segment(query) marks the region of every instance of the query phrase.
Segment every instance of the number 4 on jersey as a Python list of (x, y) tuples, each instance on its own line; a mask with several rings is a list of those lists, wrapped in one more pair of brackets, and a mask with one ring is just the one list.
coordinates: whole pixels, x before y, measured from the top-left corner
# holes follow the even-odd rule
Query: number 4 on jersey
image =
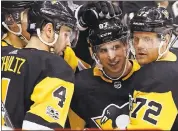
[(53, 92), (53, 96), (59, 98), (60, 99), (58, 105), (62, 108), (64, 104), (66, 97), (65, 99), (66, 93), (66, 88), (62, 86), (60, 87)]

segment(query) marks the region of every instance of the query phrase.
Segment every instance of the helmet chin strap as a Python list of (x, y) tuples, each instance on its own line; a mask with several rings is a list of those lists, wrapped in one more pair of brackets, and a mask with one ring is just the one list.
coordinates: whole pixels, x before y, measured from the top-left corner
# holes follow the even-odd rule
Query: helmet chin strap
[(161, 49), (164, 44), (164, 40), (163, 39), (160, 43), (158, 50), (158, 56), (156, 60), (157, 62), (166, 52), (167, 54), (167, 50), (168, 52), (172, 44), (172, 42), (169, 42), (169, 43), (166, 49), (163, 53), (161, 53)]
[(133, 55), (133, 56), (136, 61), (136, 57), (135, 50), (132, 43), (134, 43), (130, 40), (129, 39), (130, 50)]
[(127, 61), (129, 56), (130, 48), (127, 53), (125, 63), (124, 70), (123, 70), (121, 75), (120, 76), (116, 78), (112, 78), (106, 74), (104, 70), (103, 71), (103, 67), (101, 67), (101, 64), (99, 60), (97, 60), (96, 55), (94, 52), (92, 57), (95, 61), (98, 66), (99, 64), (99, 68), (105, 76), (109, 79), (113, 81), (119, 80), (124, 74), (126, 70), (128, 62)]
[(18, 36), (21, 35), (22, 31), (22, 28), (20, 24), (17, 24), (17, 25), (19, 28), (19, 32), (15, 32), (9, 29), (8, 25), (4, 22), (2, 22), (2, 25), (10, 32)]
[(103, 67), (101, 70), (106, 77), (113, 81), (118, 80), (123, 76), (126, 70), (127, 65), (128, 61), (127, 63), (127, 59), (126, 57), (124, 69), (122, 73), (119, 77), (115, 78), (112, 78), (107, 75), (103, 69)]
[(22, 40), (24, 40), (27, 44), (28, 40), (22, 35), (22, 29), (21, 24), (17, 24), (17, 25), (19, 28), (19, 32), (15, 32), (9, 29), (8, 25), (4, 22), (2, 22), (2, 24), (8, 31), (17, 36)]
[(52, 46), (56, 43), (59, 36), (56, 32), (55, 35), (55, 37), (53, 42), (49, 43), (45, 41), (41, 38), (41, 35), (40, 28), (37, 28), (36, 31), (37, 31), (37, 35), (42, 43), (43, 43), (49, 46)]
[(100, 62), (96, 57), (96, 55), (97, 54), (93, 53), (92, 57), (95, 61), (98, 66), (99, 69), (102, 70), (102, 66)]
[(167, 51), (168, 47), (167, 48), (163, 53), (161, 53), (161, 49), (164, 44), (164, 41), (161, 41), (158, 49), (158, 56), (156, 60), (156, 61), (160, 59)]

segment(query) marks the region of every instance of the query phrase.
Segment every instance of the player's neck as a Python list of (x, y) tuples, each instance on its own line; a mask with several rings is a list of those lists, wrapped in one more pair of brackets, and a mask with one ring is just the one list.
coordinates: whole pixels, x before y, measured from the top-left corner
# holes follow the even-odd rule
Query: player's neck
[(48, 51), (49, 53), (49, 47), (40, 41), (38, 37), (36, 36), (32, 36), (30, 40), (25, 48), (34, 48), (40, 50)]
[(127, 61), (127, 65), (124, 75), (123, 73), (123, 77), (127, 76), (131, 71), (133, 66), (131, 62), (128, 60)]
[(20, 48), (24, 48), (26, 44), (27, 43), (19, 38), (19, 37), (12, 33), (8, 32), (6, 37), (4, 39), (7, 43), (15, 47)]
[[(131, 71), (132, 70), (132, 63), (129, 60), (126, 61), (127, 62), (127, 65), (124, 65), (124, 66), (122, 70), (120, 73), (111, 73), (104, 70), (107, 75), (112, 78), (115, 79), (115, 78), (118, 78), (121, 77), (122, 78), (128, 75)], [(124, 69), (124, 68), (126, 68), (126, 69)], [(127, 66), (125, 67), (125, 66)], [(121, 75), (123, 75), (121, 76)], [(126, 63), (125, 63), (126, 64)], [(125, 70), (125, 71), (124, 70)], [(124, 72), (123, 71), (124, 71)]]

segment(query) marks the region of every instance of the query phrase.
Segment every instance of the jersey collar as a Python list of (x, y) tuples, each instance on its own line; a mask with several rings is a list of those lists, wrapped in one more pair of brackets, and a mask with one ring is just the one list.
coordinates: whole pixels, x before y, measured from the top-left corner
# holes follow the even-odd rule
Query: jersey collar
[(165, 55), (167, 56), (158, 60), (159, 61), (176, 61), (177, 60), (177, 56), (173, 53), (170, 51), (169, 51), (167, 55)]
[[(140, 65), (135, 61), (137, 60), (130, 60), (130, 61), (132, 64), (132, 69), (129, 74), (126, 75), (128, 76), (123, 77), (122, 80), (124, 81), (131, 77), (134, 72), (140, 69)], [(105, 77), (101, 70), (96, 66), (95, 66), (93, 70), (93, 72), (94, 76), (98, 76), (102, 78), (103, 80), (107, 82), (112, 83), (112, 80), (109, 79)]]

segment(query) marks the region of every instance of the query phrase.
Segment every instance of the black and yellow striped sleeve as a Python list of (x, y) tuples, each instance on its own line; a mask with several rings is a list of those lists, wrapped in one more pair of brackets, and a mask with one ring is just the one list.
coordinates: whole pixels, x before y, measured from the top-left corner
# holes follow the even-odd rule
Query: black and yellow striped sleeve
[(85, 69), (91, 68), (91, 66), (87, 63), (82, 60), (76, 56), (74, 51), (73, 51), (71, 47), (67, 47), (64, 52), (64, 59), (70, 66), (73, 70), (74, 72), (78, 71), (77, 72), (82, 70)]
[(25, 119), (23, 123), (23, 129), (32, 129), (32, 127), (35, 129), (48, 129), (53, 128), (51, 129), (58, 128), (64, 128), (64, 127), (68, 113), (69, 108), (74, 89), (74, 85), (73, 83), (57, 78), (47, 77), (44, 79), (36, 85), (31, 96), (31, 99), (34, 103), (30, 108), (25, 117)]

